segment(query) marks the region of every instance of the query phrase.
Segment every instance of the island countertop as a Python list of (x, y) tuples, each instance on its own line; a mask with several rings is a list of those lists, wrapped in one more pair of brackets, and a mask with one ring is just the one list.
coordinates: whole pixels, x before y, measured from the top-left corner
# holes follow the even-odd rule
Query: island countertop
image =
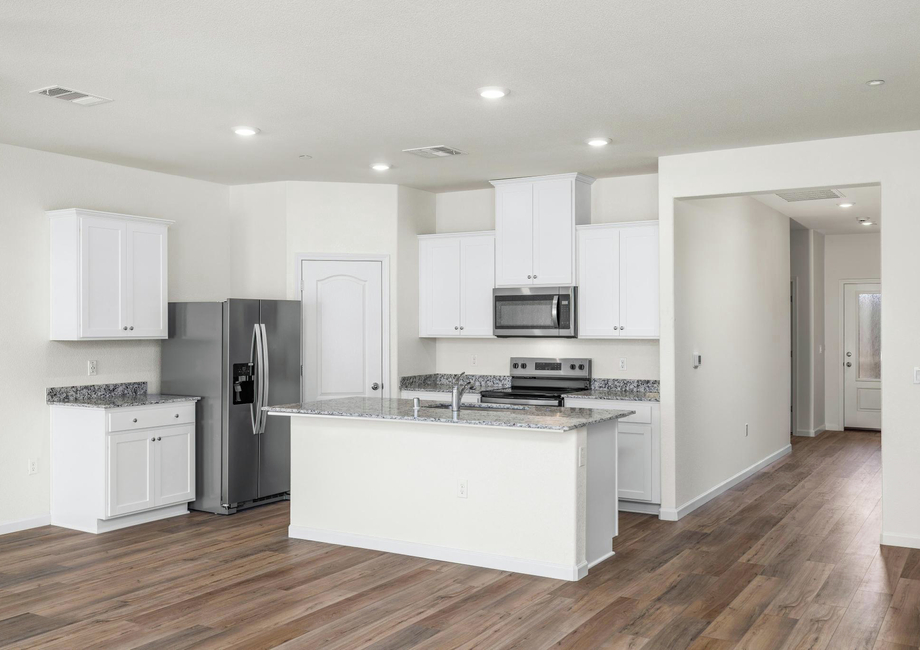
[(414, 412), (412, 399), (349, 397), (312, 402), (270, 406), (263, 409), (274, 415), (361, 418), (376, 420), (397, 420), (488, 427), (538, 429), (565, 432), (601, 422), (618, 419), (631, 415), (635, 412), (628, 410), (502, 405), (465, 405), (455, 418), (450, 408), (436, 408), (437, 402), (423, 400), (417, 417)]

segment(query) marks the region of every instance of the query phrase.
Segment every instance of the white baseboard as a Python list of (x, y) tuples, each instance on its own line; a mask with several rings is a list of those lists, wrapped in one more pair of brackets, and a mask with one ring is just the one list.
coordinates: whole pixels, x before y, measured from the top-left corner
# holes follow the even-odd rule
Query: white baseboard
[(814, 437), (828, 429), (826, 425), (822, 425), (817, 428), (813, 430), (797, 430), (795, 433), (796, 436), (809, 437)]
[(675, 509), (661, 508), (659, 517), (663, 520), (676, 521), (682, 518), (752, 475), (758, 471), (778, 460), (791, 452), (791, 444), (786, 446), (768, 456), (695, 498)]
[(576, 565), (566, 565), (472, 551), (467, 550), (399, 540), (290, 525), (288, 533), (291, 538), (362, 548), (449, 562), (520, 573), (563, 580), (576, 581), (587, 575), (588, 567), (586, 561)]
[(621, 512), (626, 512), (642, 514), (659, 515), (660, 509), (660, 504), (647, 503), (643, 502), (637, 502), (625, 500), (619, 500), (618, 505), (618, 510)]
[(841, 428), (839, 424), (833, 423), (828, 423), (825, 430), (836, 431), (843, 431), (842, 426)]
[(51, 516), (48, 514), (15, 521), (0, 522), (0, 535), (3, 535), (33, 528), (49, 525), (51, 522)]
[(920, 549), (920, 537), (900, 535), (882, 532), (880, 538), (880, 543), (884, 545), (895, 546), (916, 549)]
[(585, 568), (584, 575), (587, 575), (587, 570), (614, 556), (615, 552), (611, 550), (611, 551), (605, 554), (591, 562), (587, 564)]

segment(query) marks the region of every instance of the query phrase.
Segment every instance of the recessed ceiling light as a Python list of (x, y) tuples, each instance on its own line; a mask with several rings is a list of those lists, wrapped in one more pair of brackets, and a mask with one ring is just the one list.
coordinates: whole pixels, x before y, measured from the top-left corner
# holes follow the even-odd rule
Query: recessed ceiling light
[(866, 86), (867, 85), (871, 87), (880, 86), (884, 84), (885, 84), (885, 80), (879, 79), (874, 79), (876, 80), (871, 80), (866, 82)]
[(843, 208), (848, 208), (852, 207), (856, 204), (852, 202), (843, 202), (838, 204), (838, 207)]
[(233, 132), (238, 135), (243, 136), (252, 136), (257, 134), (261, 131), (258, 128), (249, 126), (241, 126), (243, 125), (233, 127)]
[(487, 87), (483, 87), (478, 89), (480, 96), (486, 99), (499, 99), (504, 97), (509, 94), (510, 90), (506, 88), (494, 86), (489, 86)]
[(371, 168), (376, 171), (386, 171), (390, 169), (390, 165), (383, 163), (379, 163), (371, 165)]
[(870, 226), (874, 225), (874, 222), (870, 221), (860, 221), (861, 225), (866, 226)]
[(610, 144), (611, 140), (610, 138), (591, 138), (586, 141), (588, 145), (595, 147), (601, 147)]

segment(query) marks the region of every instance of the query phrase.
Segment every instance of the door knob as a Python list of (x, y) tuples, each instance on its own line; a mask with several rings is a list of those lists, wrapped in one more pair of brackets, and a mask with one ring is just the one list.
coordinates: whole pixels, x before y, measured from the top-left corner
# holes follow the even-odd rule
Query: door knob
[(532, 276), (530, 275), (527, 276), (528, 279), (532, 279)]
[(126, 331), (127, 331), (128, 327), (127, 326), (123, 326), (123, 330)]
[(378, 390), (380, 388), (379, 383), (375, 382), (374, 382), (371, 387), (374, 391)]
[(852, 353), (848, 351), (846, 354), (847, 357), (851, 357), (852, 355)]
[(848, 368), (852, 366), (852, 363), (848, 361), (849, 362), (845, 362), (847, 363), (845, 364)]
[(134, 331), (132, 330), (134, 330), (134, 326), (130, 326), (129, 329), (130, 330)]

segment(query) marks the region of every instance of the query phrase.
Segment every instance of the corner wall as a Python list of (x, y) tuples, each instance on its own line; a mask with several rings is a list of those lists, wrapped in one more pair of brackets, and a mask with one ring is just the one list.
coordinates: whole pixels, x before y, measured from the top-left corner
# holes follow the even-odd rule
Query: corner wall
[[(76, 207), (176, 220), (168, 230), (170, 300), (223, 300), (230, 292), (227, 219), (228, 199), (227, 186), (62, 155), (0, 144), (0, 276), (5, 280), (0, 283), (0, 349), (6, 368), (0, 377), (0, 394), (6, 419), (0, 430), (0, 531), (8, 533), (13, 522), (47, 523), (50, 506), (50, 413), (45, 401), (45, 387), (147, 380), (152, 392), (160, 389), (160, 341), (96, 341), (62, 342), (49, 340), (50, 298), (48, 210)], [(87, 377), (87, 360), (98, 361), (98, 376)], [(39, 472), (34, 475), (26, 474), (28, 459), (38, 459)]]
[(882, 308), (883, 381), (882, 416), (884, 443), (882, 447), (882, 542), (887, 544), (920, 548), (920, 512), (915, 494), (920, 493), (920, 474), (916, 470), (916, 459), (920, 457), (920, 437), (916, 432), (920, 416), (920, 385), (913, 384), (913, 368), (920, 365), (920, 343), (915, 324), (920, 321), (920, 302), (917, 298), (915, 242), (920, 241), (920, 182), (920, 130), (662, 157), (659, 161), (659, 201), (661, 244), (662, 491), (663, 507), (674, 507), (680, 486), (676, 484), (676, 444), (698, 423), (680, 420), (675, 408), (680, 388), (675, 378), (679, 359), (676, 352), (674, 236), (675, 200), (683, 198), (771, 192), (784, 189), (833, 187), (880, 183), (883, 224), (881, 235), (881, 277), (884, 289)]
[[(709, 499), (704, 495), (766, 459), (788, 452), (791, 367), (790, 357), (789, 244), (789, 218), (749, 197), (676, 201), (674, 213), (675, 320), (681, 324), (675, 337), (677, 399), (676, 411), (682, 434), (676, 441), (676, 507), (662, 507), (662, 518), (676, 519)], [(702, 354), (701, 366), (694, 369), (691, 362), (694, 353)]]

